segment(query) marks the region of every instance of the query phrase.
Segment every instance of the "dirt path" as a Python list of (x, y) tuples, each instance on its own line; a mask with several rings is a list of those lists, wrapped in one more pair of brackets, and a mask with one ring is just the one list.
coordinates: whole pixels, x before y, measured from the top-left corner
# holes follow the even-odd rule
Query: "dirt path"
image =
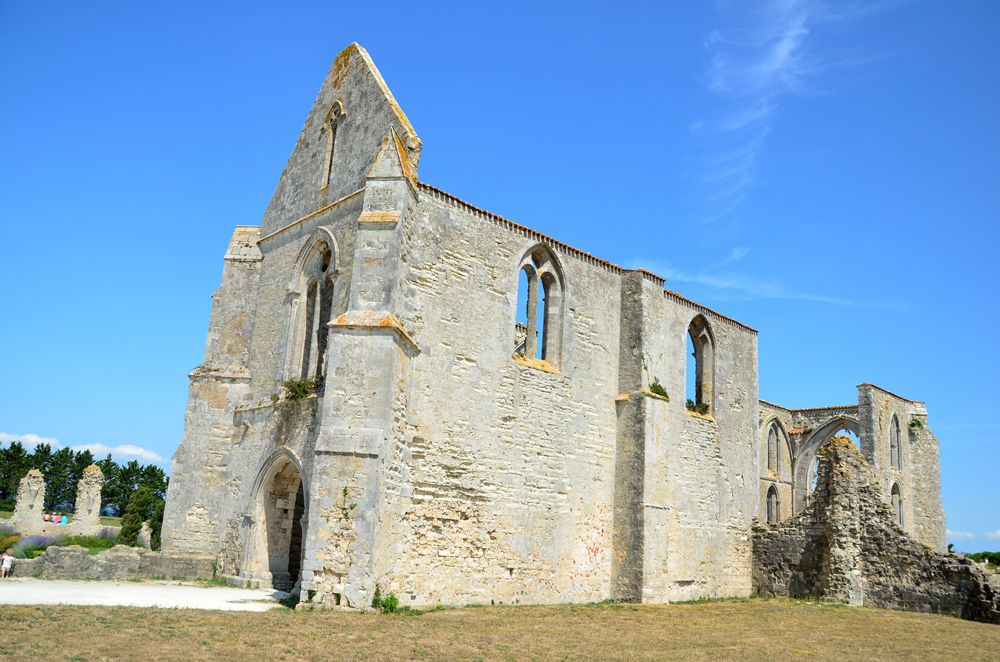
[(43, 580), (14, 578), (0, 580), (0, 604), (11, 605), (91, 605), (182, 608), (234, 611), (267, 611), (278, 604), (277, 600), (288, 597), (287, 593), (270, 590), (257, 590), (223, 587), (203, 587), (165, 583)]

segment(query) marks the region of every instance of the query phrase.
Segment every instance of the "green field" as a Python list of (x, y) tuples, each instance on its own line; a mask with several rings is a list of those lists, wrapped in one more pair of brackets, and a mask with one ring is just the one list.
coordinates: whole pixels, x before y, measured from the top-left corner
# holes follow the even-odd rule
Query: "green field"
[(263, 613), (59, 606), (47, 607), (5, 606), (0, 609), (0, 657), (22, 659), (102, 660), (109, 659), (204, 660), (224, 659), (287, 660), (336, 659), (363, 660), (670, 660), (768, 659), (778, 662), (801, 659), (846, 660), (903, 659), (996, 660), (1000, 654), (1000, 626), (968, 622), (951, 617), (846, 607), (788, 600), (737, 600), (658, 606), (612, 605), (459, 608), (412, 615), (338, 612), (299, 612), (282, 608)]
[[(121, 517), (106, 517), (102, 516), (100, 519), (101, 525), (108, 526), (121, 527)], [(0, 510), (0, 520), (11, 519), (13, 516), (13, 512)]]

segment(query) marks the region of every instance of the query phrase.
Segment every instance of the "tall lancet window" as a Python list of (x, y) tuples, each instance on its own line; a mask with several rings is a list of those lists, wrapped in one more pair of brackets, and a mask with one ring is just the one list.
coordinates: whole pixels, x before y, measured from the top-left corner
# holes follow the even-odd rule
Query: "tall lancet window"
[(286, 378), (295, 379), (322, 378), (325, 373), (328, 339), (328, 325), (332, 318), (334, 292), (336, 283), (336, 247), (332, 236), (326, 228), (318, 228), (300, 252), (297, 269), (297, 274), (289, 288), (291, 298), (289, 315), (290, 323), (289, 351), (286, 366)]
[(325, 154), (320, 185), (321, 189), (326, 189), (331, 184), (338, 127), (345, 117), (344, 109), (342, 100), (336, 100), (328, 112), (321, 127), (325, 148)]
[(546, 246), (536, 245), (524, 254), (519, 266), (519, 278), (514, 335), (514, 354), (524, 359), (540, 359), (556, 369), (561, 366), (564, 288), (562, 270), (553, 252)]

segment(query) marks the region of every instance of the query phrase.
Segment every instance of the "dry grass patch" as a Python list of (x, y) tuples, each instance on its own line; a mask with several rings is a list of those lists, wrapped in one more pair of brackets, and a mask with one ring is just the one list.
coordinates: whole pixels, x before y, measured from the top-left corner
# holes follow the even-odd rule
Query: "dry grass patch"
[(149, 659), (168, 660), (251, 659), (460, 660), (597, 659), (657, 660), (670, 659), (710, 660), (751, 658), (864, 660), (883, 659), (996, 659), (1000, 650), (1000, 627), (947, 617), (779, 600), (743, 600), (659, 606), (607, 605), (466, 608), (431, 612), (416, 616), (276, 610), (263, 613), (243, 613), (153, 609), (84, 607), (0, 607), (0, 656), (9, 659)]

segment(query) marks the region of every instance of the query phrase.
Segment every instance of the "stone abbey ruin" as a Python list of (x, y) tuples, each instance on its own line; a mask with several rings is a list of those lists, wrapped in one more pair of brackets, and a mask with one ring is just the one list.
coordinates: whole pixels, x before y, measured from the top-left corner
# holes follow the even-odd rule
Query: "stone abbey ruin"
[[(856, 405), (792, 410), (758, 398), (757, 331), (664, 288), (664, 279), (642, 270), (627, 270), (475, 206), (418, 179), (421, 142), (364, 49), (353, 43), (335, 58), (259, 227), (237, 225), (225, 256), (221, 287), (214, 293), (204, 362), (191, 373), (184, 438), (173, 459), (162, 537), (164, 553), (213, 558), (217, 572), (236, 581), (299, 591), (303, 606), (367, 608), (376, 592), (395, 593), (403, 605), (582, 602), (609, 599), (654, 602), (784, 591), (777, 576), (810, 556), (783, 545), (784, 563), (771, 574), (754, 556), (754, 541), (816, 509), (817, 453), (842, 430), (856, 434), (871, 481), (866, 508), (892, 514), (887, 530), (932, 555), (946, 547), (937, 448), (923, 404), (862, 383)], [(683, 402), (688, 338), (694, 345), (697, 394), (693, 412)]]

